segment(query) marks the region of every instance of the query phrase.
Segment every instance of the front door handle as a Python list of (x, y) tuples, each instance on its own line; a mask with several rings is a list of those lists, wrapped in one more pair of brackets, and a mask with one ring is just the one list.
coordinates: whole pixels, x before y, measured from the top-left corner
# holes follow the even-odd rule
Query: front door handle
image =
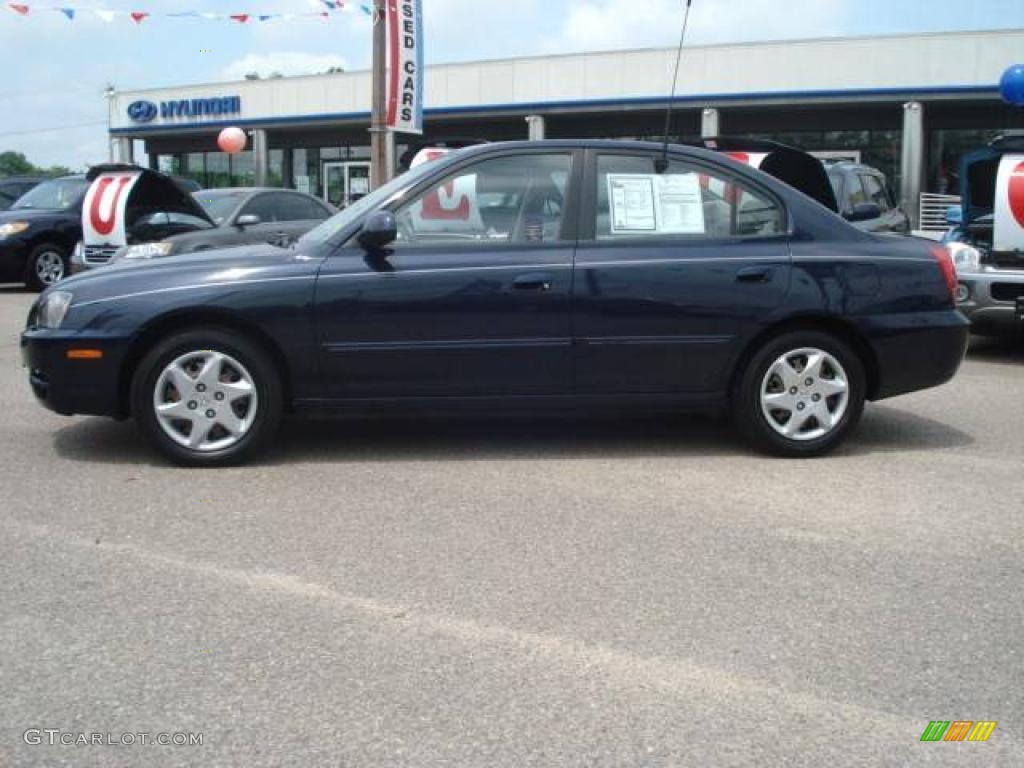
[(736, 280), (739, 282), (752, 283), (766, 283), (771, 281), (774, 273), (774, 269), (770, 267), (760, 266), (743, 268), (737, 272)]
[(553, 281), (553, 275), (545, 273), (528, 273), (516, 277), (513, 281), (513, 286), (515, 290), (532, 291), (540, 291), (545, 292), (551, 289)]

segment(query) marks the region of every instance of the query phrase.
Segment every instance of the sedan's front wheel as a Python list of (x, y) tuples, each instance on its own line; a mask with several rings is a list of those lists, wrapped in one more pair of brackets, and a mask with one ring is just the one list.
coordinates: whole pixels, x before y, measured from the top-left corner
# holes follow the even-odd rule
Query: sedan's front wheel
[(768, 452), (788, 457), (807, 457), (821, 455), (835, 448), (856, 425), (862, 415), (866, 392), (864, 368), (859, 356), (843, 341), (829, 334), (809, 331), (798, 331), (784, 334), (770, 340), (754, 354), (740, 380), (734, 396), (734, 413), (739, 428), (751, 441)]
[(177, 463), (194, 466), (213, 466), (236, 463), (265, 445), (275, 432), (280, 419), (282, 404), (280, 379), (272, 360), (259, 346), (234, 332), (211, 329), (185, 332), (163, 340), (142, 361), (133, 380), (132, 395), (133, 413), (144, 430), (162, 452)]

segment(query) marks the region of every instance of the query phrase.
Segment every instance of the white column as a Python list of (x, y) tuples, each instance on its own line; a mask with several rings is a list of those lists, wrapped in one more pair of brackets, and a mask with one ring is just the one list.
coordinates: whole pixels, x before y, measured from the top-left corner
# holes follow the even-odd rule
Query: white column
[(268, 185), (269, 181), (269, 151), (267, 133), (265, 129), (255, 129), (251, 131), (252, 141), (253, 162), (254, 174), (254, 184), (258, 187), (264, 187)]
[(133, 140), (129, 138), (119, 137), (112, 137), (110, 140), (110, 162), (117, 163), (130, 164), (134, 162), (133, 151)]
[(924, 116), (924, 106), (919, 102), (908, 102), (904, 107), (904, 114), (901, 159), (901, 206), (910, 220), (912, 229), (920, 229), (920, 198), (924, 181), (925, 147)]
[(720, 136), (720, 117), (719, 110), (715, 108), (705, 108), (702, 113), (701, 138), (711, 138)]
[(532, 141), (545, 140), (546, 127), (544, 115), (528, 115), (525, 119), (528, 125), (528, 138)]

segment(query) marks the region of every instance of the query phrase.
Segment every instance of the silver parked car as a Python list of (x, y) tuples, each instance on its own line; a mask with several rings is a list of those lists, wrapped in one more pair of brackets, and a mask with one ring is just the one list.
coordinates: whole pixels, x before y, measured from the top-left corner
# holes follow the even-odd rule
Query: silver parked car
[[(1024, 133), (999, 137), (986, 148), (967, 155), (962, 162), (961, 180), (962, 208), (961, 222), (945, 238), (958, 272), (958, 308), (971, 320), (973, 332), (983, 335), (1024, 335), (1024, 197)], [(1006, 169), (1014, 167), (1020, 170), (1008, 173)]]

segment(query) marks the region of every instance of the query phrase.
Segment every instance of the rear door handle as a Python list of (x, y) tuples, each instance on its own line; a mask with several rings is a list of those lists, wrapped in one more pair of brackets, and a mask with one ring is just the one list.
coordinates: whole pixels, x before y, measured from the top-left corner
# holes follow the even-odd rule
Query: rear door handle
[(513, 281), (513, 286), (515, 290), (532, 291), (540, 291), (545, 292), (551, 289), (553, 281), (553, 275), (546, 273), (528, 273), (516, 277)]
[(769, 282), (772, 278), (774, 273), (774, 269), (770, 267), (757, 266), (759, 267), (749, 267), (741, 269), (737, 273), (736, 279), (738, 282), (753, 283), (764, 283)]

